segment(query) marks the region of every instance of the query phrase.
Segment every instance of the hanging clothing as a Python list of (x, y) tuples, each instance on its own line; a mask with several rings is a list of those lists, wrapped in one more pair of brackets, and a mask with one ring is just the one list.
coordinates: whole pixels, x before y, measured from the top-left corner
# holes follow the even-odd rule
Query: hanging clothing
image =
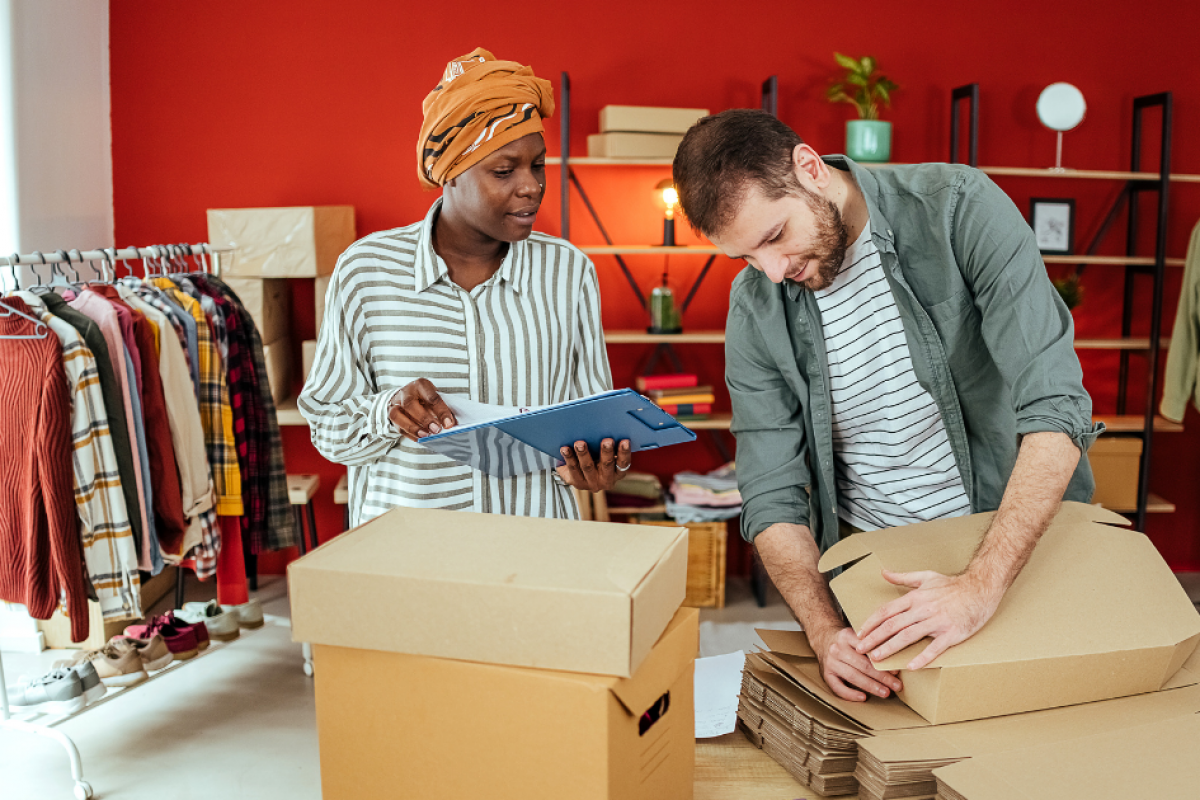
[[(142, 474), (145, 478), (142, 485), (143, 500), (148, 511), (146, 537), (143, 542), (140, 564), (141, 569), (157, 575), (164, 567), (158, 542), (154, 515), (153, 482), (150, 475), (150, 463), (145, 435), (144, 416), (139, 392), (133, 391), (130, 398), (133, 414), (134, 429), (137, 440), (137, 454)], [(132, 388), (136, 383), (135, 368), (130, 352), (126, 348), (124, 355), (128, 383)]]
[(1185, 260), (1183, 280), (1170, 346), (1167, 355), (1160, 413), (1169, 420), (1183, 422), (1188, 399), (1192, 398), (1194, 404), (1200, 410), (1200, 381), (1196, 378), (1200, 372), (1200, 221), (1193, 229)]
[[(74, 500), (71, 443), (71, 409), (66, 390), (67, 378), (60, 346), (55, 334), (43, 329), (44, 338), (0, 339), (0, 369), (6, 377), (0, 384), (0, 470), (0, 600), (24, 604), (33, 618), (49, 619), (65, 595), (73, 642), (86, 639), (90, 629), (78, 517)], [(35, 323), (15, 315), (0, 316), (0, 336), (36, 336)], [(7, 298), (0, 302), (27, 315), (34, 313), (20, 298)]]
[(59, 338), (71, 407), (74, 493), (85, 566), (103, 617), (111, 620), (134, 619), (142, 616), (137, 554), (126, 506), (105, 403), (100, 387), (97, 360), (77, 330), (65, 321), (51, 314), (38, 296), (28, 292), (17, 292)]

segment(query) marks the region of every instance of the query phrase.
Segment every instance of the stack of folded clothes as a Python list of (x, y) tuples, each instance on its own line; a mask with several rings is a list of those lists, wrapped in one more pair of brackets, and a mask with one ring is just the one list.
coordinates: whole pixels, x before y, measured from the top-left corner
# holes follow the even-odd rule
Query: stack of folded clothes
[(741, 498), (736, 479), (735, 462), (730, 462), (705, 475), (693, 472), (682, 472), (675, 475), (667, 499), (667, 514), (681, 524), (691, 523), (723, 521), (741, 514)]
[(607, 493), (609, 507), (638, 508), (649, 508), (663, 503), (663, 488), (659, 479), (653, 474), (629, 471), (622, 475)]

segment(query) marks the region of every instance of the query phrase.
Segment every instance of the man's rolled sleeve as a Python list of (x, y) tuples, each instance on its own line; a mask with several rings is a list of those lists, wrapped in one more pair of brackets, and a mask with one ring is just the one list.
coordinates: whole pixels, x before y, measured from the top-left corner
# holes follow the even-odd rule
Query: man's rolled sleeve
[(976, 171), (969, 171), (959, 192), (952, 219), (954, 249), (981, 315), (984, 340), (1006, 382), (1011, 386), (1018, 436), (1038, 432), (1061, 432), (1068, 436), (1085, 453), (1104, 428), (1093, 424), (1091, 399), (1083, 386), (1082, 371), (1074, 346), (1073, 318), (1049, 279), (1032, 231), (1012, 201), (989, 178)]
[(737, 440), (737, 476), (742, 499), (741, 534), (750, 543), (759, 533), (777, 522), (809, 525), (807, 449), (799, 401), (770, 356), (754, 318), (739, 302), (731, 304), (726, 335), (726, 381), (732, 401), (733, 419), (731, 430)]

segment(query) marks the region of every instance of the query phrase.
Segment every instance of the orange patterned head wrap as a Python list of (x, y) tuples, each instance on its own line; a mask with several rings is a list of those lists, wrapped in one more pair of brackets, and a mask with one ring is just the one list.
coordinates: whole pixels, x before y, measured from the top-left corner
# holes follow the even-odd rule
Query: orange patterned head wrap
[(417, 147), (419, 180), (428, 189), (443, 185), (498, 149), (528, 134), (543, 131), (542, 118), (551, 116), (555, 110), (551, 82), (533, 76), (532, 68), (510, 61), (499, 61), (487, 50), (478, 48), (469, 54), (449, 62), (440, 83), (423, 101), (424, 118)]

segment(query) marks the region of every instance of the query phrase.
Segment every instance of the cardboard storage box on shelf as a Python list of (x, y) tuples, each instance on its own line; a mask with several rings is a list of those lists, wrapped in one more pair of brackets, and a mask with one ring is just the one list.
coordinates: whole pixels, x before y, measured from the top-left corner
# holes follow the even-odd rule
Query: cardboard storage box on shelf
[[(693, 665), (698, 646), (698, 611), (681, 608), (632, 678), (627, 678), (503, 666), (378, 651), (372, 631), (361, 629), (360, 647), (314, 646), (317, 726), (320, 744), (322, 793), (325, 800), (504, 798), (571, 798), (575, 800), (654, 800), (691, 797), (695, 754), (693, 687)], [(412, 622), (413, 617), (399, 612), (391, 617), (394, 627)], [(448, 625), (441, 632), (450, 639), (463, 636), (465, 632)]]
[(243, 278), (228, 276), (222, 279), (238, 297), (255, 323), (264, 344), (271, 343), (290, 334), (290, 296), (287, 281), (283, 279)]
[[(1068, 502), (1063, 505), (989, 623), (969, 639), (949, 649), (925, 669), (910, 672), (903, 667), (929, 643), (926, 639), (879, 663), (880, 669), (900, 669), (904, 688), (900, 698), (930, 722), (941, 723), (1003, 715), (1160, 690), (1200, 644), (1200, 615), (1155, 547), (1143, 534), (1113, 526), (1128, 524), (1124, 518), (1096, 506)], [(965, 568), (994, 516), (989, 513), (858, 534), (838, 542), (822, 556), (818, 566), (824, 573), (840, 566), (846, 568), (830, 585), (852, 626), (858, 629), (877, 608), (907, 591), (883, 580), (881, 569), (905, 572), (925, 569), (953, 575)]]
[(602, 108), (600, 114), (600, 131), (604, 133), (615, 132), (623, 132), (677, 134), (681, 136), (700, 119), (709, 115), (709, 109), (610, 105)]
[[(695, 607), (710, 607), (723, 608), (725, 603), (727, 532), (727, 522), (688, 523), (684, 525), (688, 530), (688, 556), (687, 589), (684, 605)], [(631, 521), (637, 521), (641, 524), (672, 527), (678, 527), (679, 523), (668, 520), (637, 520), (635, 516)]]
[(287, 400), (291, 395), (291, 344), (289, 339), (281, 338), (263, 346), (263, 352), (266, 370), (273, 400), (277, 406)]
[(1139, 472), (1143, 444), (1141, 438), (1101, 436), (1089, 449), (1088, 457), (1095, 480), (1095, 491), (1091, 501), (1110, 509), (1129, 511), (1136, 509)]
[(315, 360), (316, 350), (317, 344), (316, 340), (305, 340), (302, 344), (302, 379), (306, 382), (310, 373)]
[(313, 277), (332, 273), (338, 258), (355, 240), (354, 206), (318, 206), (307, 207), (211, 209), (207, 210), (209, 241), (214, 248), (235, 248), (236, 254), (226, 275), (236, 277)]
[(679, 135), (648, 133), (631, 133), (620, 132), (588, 135), (588, 158), (673, 158), (683, 137)]
[(392, 510), (328, 542), (287, 568), (295, 641), (538, 668), (629, 677), (635, 673), (685, 597), (687, 555), (687, 530), (401, 507)]
[(314, 331), (319, 336), (324, 316), (326, 301), (326, 297), (330, 280), (330, 275), (325, 275), (316, 277), (314, 284), (314, 298), (315, 318), (316, 322)]

